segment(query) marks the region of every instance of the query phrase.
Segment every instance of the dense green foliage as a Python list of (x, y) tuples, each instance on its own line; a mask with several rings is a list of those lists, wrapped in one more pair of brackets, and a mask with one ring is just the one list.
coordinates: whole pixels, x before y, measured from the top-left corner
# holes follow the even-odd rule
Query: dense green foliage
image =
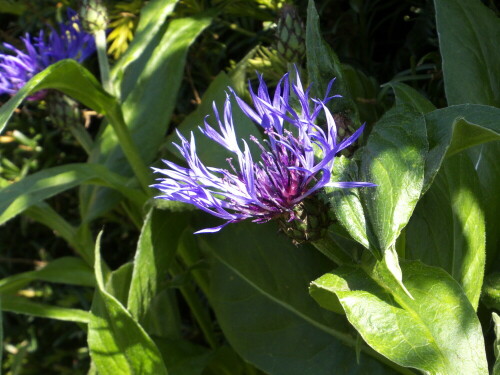
[[(124, 0), (107, 4), (111, 20), (108, 38), (108, 60), (95, 56), (83, 65), (72, 60), (59, 61), (35, 76), (13, 96), (0, 96), (0, 317), (0, 373), (12, 375), (44, 374), (295, 375), (368, 374), (499, 375), (500, 245), (499, 219), (500, 153), (500, 11), (493, 0)], [(192, 234), (195, 230), (221, 224), (218, 220), (186, 204), (154, 199), (152, 166), (160, 166), (162, 158), (182, 163), (173, 142), (178, 140), (174, 130), (195, 134), (214, 103), (221, 109), (230, 85), (246, 100), (250, 97), (247, 84), (259, 70), (272, 87), (295, 64), (314, 94), (321, 98), (331, 78), (337, 77), (332, 90), (344, 97), (327, 103), (342, 131), (350, 132), (365, 123), (367, 127), (358, 148), (337, 157), (331, 181), (372, 181), (377, 188), (348, 189), (326, 188), (317, 195), (328, 207), (332, 223), (324, 240), (296, 245), (278, 229), (277, 224), (234, 223), (215, 234)], [(56, 23), (67, 6), (78, 8), (77, 1), (0, 0), (0, 40), (20, 46), (18, 37)], [(58, 122), (47, 100), (26, 100), (41, 90), (58, 91), (79, 103), (80, 122), (75, 129)], [(276, 43), (278, 18), (294, 7), (294, 41), (305, 43), (293, 55), (280, 55)], [(227, 155), (220, 146), (204, 137), (197, 137), (197, 155), (208, 165), (225, 167)], [(239, 139), (260, 134), (254, 123), (234, 106), (233, 117)], [(101, 72), (110, 59), (110, 78)]]

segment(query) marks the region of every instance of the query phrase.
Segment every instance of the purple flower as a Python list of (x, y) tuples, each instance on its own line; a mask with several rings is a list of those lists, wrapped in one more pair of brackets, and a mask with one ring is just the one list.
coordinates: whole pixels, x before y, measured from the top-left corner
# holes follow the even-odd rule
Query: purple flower
[[(32, 77), (52, 64), (64, 59), (72, 59), (82, 62), (95, 51), (94, 37), (84, 31), (75, 11), (68, 9), (67, 14), (68, 22), (59, 24), (59, 32), (52, 28), (47, 37), (43, 31), (39, 32), (38, 36), (32, 36), (27, 33), (24, 38), (21, 38), (25, 46), (25, 51), (22, 51), (9, 44), (4, 43), (4, 47), (11, 53), (7, 54), (0, 54), (0, 94), (14, 94), (28, 82)], [(30, 99), (39, 99), (45, 95), (43, 91), (34, 95)]]
[[(186, 161), (188, 168), (165, 160), (166, 169), (153, 168), (155, 172), (167, 176), (157, 179), (158, 183), (152, 186), (164, 193), (156, 198), (190, 203), (203, 210), (226, 221), (220, 226), (201, 230), (195, 233), (217, 232), (227, 224), (251, 218), (258, 223), (266, 222), (276, 217), (284, 217), (290, 221), (295, 219), (294, 206), (323, 187), (349, 188), (375, 186), (371, 183), (361, 182), (329, 182), (336, 154), (353, 143), (363, 131), (363, 126), (348, 138), (338, 143), (335, 121), (325, 104), (336, 96), (327, 97), (333, 81), (329, 84), (326, 96), (322, 100), (309, 98), (310, 86), (305, 92), (297, 72), (296, 83), (290, 85), (288, 73), (281, 79), (272, 98), (262, 77), (256, 94), (250, 87), (253, 107), (249, 106), (231, 90), (239, 106), (248, 117), (263, 128), (266, 139), (260, 140), (253, 136), (249, 139), (260, 148), (260, 160), (254, 160), (246, 140), (238, 141), (233, 121), (229, 94), (226, 99), (222, 119), (214, 103), (214, 113), (220, 132), (211, 127), (206, 120), (204, 128), (199, 127), (202, 133), (235, 155), (236, 165), (228, 158), (230, 170), (205, 166), (198, 158), (193, 133), (189, 142), (179, 131), (180, 145), (174, 143)], [(321, 111), (326, 119), (325, 129), (318, 125), (316, 120)], [(293, 105), (292, 92), (296, 98), (297, 105)]]

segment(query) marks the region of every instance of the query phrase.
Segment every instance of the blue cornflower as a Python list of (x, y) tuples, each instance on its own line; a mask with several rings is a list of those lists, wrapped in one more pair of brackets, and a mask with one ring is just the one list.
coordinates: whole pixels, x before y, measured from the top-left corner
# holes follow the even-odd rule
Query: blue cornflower
[[(249, 139), (256, 144), (261, 152), (259, 161), (255, 161), (245, 140), (238, 142), (233, 121), (230, 97), (226, 96), (222, 121), (214, 103), (214, 111), (220, 132), (211, 127), (205, 119), (204, 128), (200, 127), (202, 133), (235, 155), (237, 162), (236, 168), (228, 158), (230, 170), (205, 166), (197, 156), (194, 136), (188, 141), (179, 131), (180, 145), (174, 143), (186, 161), (188, 167), (183, 167), (164, 159), (167, 169), (152, 168), (167, 178), (158, 178), (158, 183), (152, 186), (164, 193), (156, 198), (189, 203), (227, 222), (219, 226), (201, 230), (195, 233), (217, 232), (227, 224), (251, 218), (253, 222), (262, 223), (278, 217), (291, 221), (297, 218), (293, 208), (312, 194), (325, 187), (349, 188), (375, 186), (366, 182), (330, 182), (331, 173), (336, 155), (355, 141), (363, 131), (363, 126), (351, 136), (338, 143), (335, 121), (325, 104), (336, 96), (328, 96), (333, 80), (329, 84), (325, 99), (309, 99), (310, 87), (304, 91), (298, 72), (294, 83), (290, 85), (288, 73), (280, 80), (272, 98), (261, 75), (257, 93), (250, 88), (253, 108), (247, 104), (231, 90), (239, 106), (248, 117), (263, 128), (264, 134), (267, 138), (262, 141), (253, 136)], [(294, 110), (290, 100), (292, 92), (298, 100), (300, 111)], [(325, 130), (316, 121), (321, 111), (326, 119)]]
[[(25, 51), (20, 50), (7, 43), (3, 44), (9, 53), (7, 54), (0, 54), (0, 94), (14, 94), (29, 81), (32, 77), (52, 64), (64, 59), (72, 59), (82, 62), (95, 51), (95, 44), (93, 36), (85, 32), (82, 27), (76, 12), (70, 9), (67, 10), (68, 22), (59, 24), (59, 32), (52, 28), (47, 37), (43, 31), (40, 31), (38, 36), (32, 36), (28, 33), (21, 39), (25, 46)], [(45, 95), (43, 91), (34, 95), (30, 99), (39, 99)]]

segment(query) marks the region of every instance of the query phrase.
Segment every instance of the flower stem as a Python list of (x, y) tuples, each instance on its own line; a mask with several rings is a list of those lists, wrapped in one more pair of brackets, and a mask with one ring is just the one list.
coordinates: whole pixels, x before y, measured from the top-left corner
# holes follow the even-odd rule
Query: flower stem
[(149, 193), (149, 185), (151, 181), (150, 172), (139, 153), (138, 149), (132, 138), (129, 130), (125, 123), (121, 110), (118, 108), (109, 111), (107, 115), (109, 121), (115, 132), (121, 147), (131, 167), (145, 192)]
[(110, 71), (109, 62), (107, 56), (107, 52), (106, 35), (104, 30), (99, 30), (94, 33), (95, 40), (101, 78), (101, 82), (104, 88), (107, 92), (112, 94), (112, 87), (110, 77)]
[(71, 133), (74, 137), (79, 143), (88, 155), (91, 153), (93, 145), (93, 141), (86, 129), (82, 126), (82, 124), (73, 123), (69, 123), (68, 128)]
[(329, 231), (328, 234), (320, 240), (314, 241), (312, 243), (318, 250), (331, 260), (335, 262), (337, 265), (350, 264), (355, 263), (352, 257), (338, 246), (335, 241), (331, 235)]
[[(212, 349), (217, 348), (217, 341), (212, 327), (212, 323), (209, 315), (205, 308), (200, 301), (193, 286), (193, 285), (186, 283), (180, 287), (181, 293), (189, 307), (201, 330), (202, 331), (207, 342)], [(171, 263), (170, 272), (173, 276), (179, 275), (186, 271), (175, 261)]]

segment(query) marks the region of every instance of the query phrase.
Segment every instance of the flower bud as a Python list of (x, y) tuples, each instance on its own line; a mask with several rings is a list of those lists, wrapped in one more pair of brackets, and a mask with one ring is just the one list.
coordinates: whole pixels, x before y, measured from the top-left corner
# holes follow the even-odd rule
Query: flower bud
[(295, 9), (292, 5), (286, 5), (282, 8), (276, 31), (276, 48), (279, 54), (286, 60), (290, 62), (299, 62), (305, 53), (305, 33), (303, 24)]
[(106, 30), (108, 23), (108, 15), (107, 10), (102, 0), (82, 0), (82, 4), (80, 10), (80, 15), (82, 24), (85, 30), (90, 33), (94, 33), (98, 31)]
[(278, 222), (281, 229), (286, 235), (292, 239), (296, 245), (306, 242), (316, 241), (322, 239), (327, 233), (328, 228), (332, 221), (329, 215), (329, 209), (328, 205), (316, 196), (315, 196), (304, 199), (293, 208), (295, 218), (289, 221), (289, 216), (280, 218)]

